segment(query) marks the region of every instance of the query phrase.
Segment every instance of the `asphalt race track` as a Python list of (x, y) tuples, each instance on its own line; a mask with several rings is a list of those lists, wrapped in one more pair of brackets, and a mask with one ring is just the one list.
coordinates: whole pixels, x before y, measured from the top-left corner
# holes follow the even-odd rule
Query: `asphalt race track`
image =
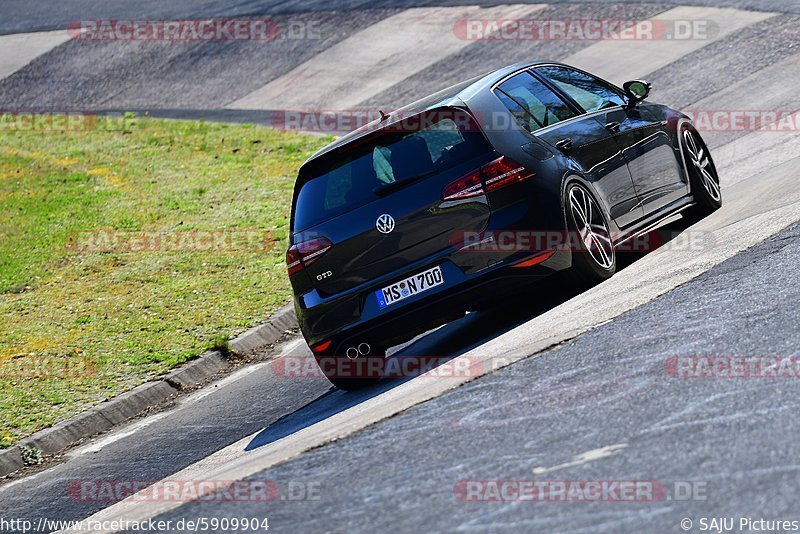
[[(800, 520), (797, 483), (800, 473), (797, 412), (800, 387), (796, 378), (687, 378), (674, 374), (674, 358), (799, 356), (800, 248), (800, 125), (782, 130), (724, 127), (703, 131), (721, 174), (724, 208), (692, 227), (678, 217), (664, 229), (671, 241), (647, 255), (625, 255), (623, 269), (611, 279), (583, 293), (550, 282), (515, 296), (514, 301), (464, 318), (421, 337), (394, 353), (446, 356), (468, 373), (383, 382), (356, 394), (335, 390), (324, 378), (284, 376), (280, 371), (289, 359), (311, 355), (301, 339), (292, 337), (275, 350), (273, 361), (246, 367), (217, 383), (183, 397), (169, 409), (135, 421), (68, 452), (64, 463), (0, 486), (0, 517), (124, 520), (268, 517), (273, 532), (376, 531), (699, 532), (702, 517)], [(0, 109), (140, 110), (161, 116), (251, 121), (279, 127), (273, 112), (390, 109), (458, 81), (519, 60), (550, 59), (574, 64), (618, 82), (641, 77), (653, 82), (652, 100), (700, 115), (797, 110), (800, 81), (800, 4), (795, 1), (608, 2), (520, 4), (437, 2), (187, 2), (26, 2), (7, 0), (0, 31)], [(68, 38), (67, 22), (83, 18), (185, 18), (270, 15), (280, 25), (299, 23), (315, 28), (315, 38), (264, 42), (86, 42)], [(465, 41), (452, 34), (453, 22), (465, 17), (485, 18), (686, 20), (707, 22), (711, 30), (701, 39), (639, 41)], [(186, 502), (134, 498), (123, 502), (76, 498), (71, 489), (80, 480), (266, 481), (282, 491), (275, 501)], [(637, 502), (524, 502), (493, 500), (485, 491), (490, 481), (651, 481), (665, 490), (659, 498)]]

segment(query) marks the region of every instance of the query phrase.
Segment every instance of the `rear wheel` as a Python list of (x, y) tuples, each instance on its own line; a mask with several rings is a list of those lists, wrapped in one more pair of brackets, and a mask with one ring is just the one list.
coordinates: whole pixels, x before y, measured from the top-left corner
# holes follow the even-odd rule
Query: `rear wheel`
[(682, 130), (683, 150), (691, 189), (695, 202), (695, 206), (686, 212), (686, 217), (690, 220), (699, 220), (720, 208), (722, 204), (721, 192), (718, 174), (709, 150), (699, 134), (685, 125)]
[(566, 189), (566, 212), (569, 231), (569, 242), (571, 246), (573, 265), (570, 273), (578, 282), (591, 284), (604, 280), (612, 276), (616, 270), (616, 256), (608, 222), (603, 212), (589, 190), (578, 183), (572, 183)]
[(385, 351), (374, 349), (368, 355), (359, 355), (351, 359), (345, 355), (319, 355), (315, 354), (315, 358), (323, 373), (332, 384), (341, 390), (350, 391), (358, 390), (375, 384), (382, 379), (385, 362)]

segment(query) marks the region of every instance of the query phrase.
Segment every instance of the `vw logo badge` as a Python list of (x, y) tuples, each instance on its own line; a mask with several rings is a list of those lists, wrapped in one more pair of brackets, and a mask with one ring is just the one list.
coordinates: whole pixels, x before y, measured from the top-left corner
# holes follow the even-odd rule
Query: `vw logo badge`
[(395, 220), (391, 215), (387, 214), (382, 214), (376, 221), (376, 227), (378, 231), (384, 234), (388, 234), (392, 232), (395, 228)]

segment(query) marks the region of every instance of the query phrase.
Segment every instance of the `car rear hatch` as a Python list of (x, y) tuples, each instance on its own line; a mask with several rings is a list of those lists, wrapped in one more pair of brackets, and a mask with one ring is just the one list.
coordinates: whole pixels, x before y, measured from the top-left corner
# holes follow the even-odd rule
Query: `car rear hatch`
[(440, 108), (395, 120), (368, 134), (308, 162), (301, 168), (296, 186), (293, 207), (291, 248), (286, 256), (295, 292), (302, 293), (314, 287), (324, 298), (362, 284), (404, 272), (404, 268), (457, 247), (458, 236), (466, 232), (480, 232), (487, 226), (491, 211), (480, 181), (461, 180), (498, 157), (475, 122), (466, 111), (455, 108)]

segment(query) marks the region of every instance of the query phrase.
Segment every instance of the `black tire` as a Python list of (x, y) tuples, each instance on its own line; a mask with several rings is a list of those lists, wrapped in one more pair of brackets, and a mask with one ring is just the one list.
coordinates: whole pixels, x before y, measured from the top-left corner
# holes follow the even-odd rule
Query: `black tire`
[[(609, 223), (604, 212), (592, 193), (584, 186), (577, 182), (571, 182), (566, 188), (564, 198), (564, 206), (567, 222), (570, 248), (572, 252), (572, 267), (569, 275), (581, 285), (591, 285), (610, 278), (616, 271), (616, 253), (611, 235)], [(588, 225), (581, 212), (586, 212), (588, 207)], [(584, 206), (582, 210), (579, 206)]]
[(353, 360), (344, 355), (319, 355), (315, 354), (315, 358), (323, 373), (330, 382), (339, 389), (346, 391), (353, 391), (362, 389), (375, 384), (382, 379), (385, 360), (385, 351), (377, 351), (373, 349), (372, 353), (366, 356), (361, 356)]
[(328, 376), (328, 380), (337, 388), (344, 391), (357, 391), (366, 388), (379, 382), (381, 379), (369, 379), (365, 378), (359, 379), (333, 378)]
[(684, 217), (691, 221), (699, 221), (720, 208), (722, 204), (722, 199), (718, 173), (709, 149), (698, 132), (685, 124), (681, 130), (681, 144), (691, 191), (695, 201), (695, 205), (684, 212)]

